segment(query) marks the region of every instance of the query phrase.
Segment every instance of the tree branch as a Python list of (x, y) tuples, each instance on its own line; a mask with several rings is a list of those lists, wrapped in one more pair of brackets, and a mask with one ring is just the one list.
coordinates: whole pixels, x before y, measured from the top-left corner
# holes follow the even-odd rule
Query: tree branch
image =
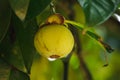
[(79, 30), (78, 29), (72, 26), (71, 25), (70, 29), (72, 32), (73, 33), (76, 44), (76, 48), (78, 57), (80, 64), (80, 68), (82, 71), (84, 80), (92, 80), (92, 76), (89, 70), (86, 65), (84, 60), (82, 56), (82, 51), (80, 38), (79, 35), (80, 37)]
[(63, 80), (68, 80), (68, 76), (69, 64), (70, 59), (72, 55), (72, 52), (64, 59), (63, 60), (64, 69)]
[(68, 70), (69, 62), (63, 61), (64, 67), (64, 71), (63, 80), (68, 80)]

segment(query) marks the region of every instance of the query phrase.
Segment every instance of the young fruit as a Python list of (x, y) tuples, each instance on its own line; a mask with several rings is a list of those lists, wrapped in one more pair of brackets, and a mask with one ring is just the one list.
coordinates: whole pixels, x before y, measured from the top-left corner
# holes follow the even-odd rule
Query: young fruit
[(39, 29), (35, 36), (34, 40), (34, 44), (38, 52), (43, 56), (47, 58), (49, 58), (53, 59), (65, 57), (72, 51), (74, 44), (74, 39), (72, 34), (69, 29), (64, 26), (65, 25), (55, 24), (47, 24), (49, 25), (44, 25), (43, 27)]

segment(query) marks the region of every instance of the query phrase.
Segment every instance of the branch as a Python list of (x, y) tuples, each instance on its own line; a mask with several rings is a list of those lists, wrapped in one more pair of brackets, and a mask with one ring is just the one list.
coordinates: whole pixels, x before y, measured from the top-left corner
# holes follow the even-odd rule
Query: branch
[(68, 80), (68, 75), (69, 63), (70, 59), (72, 55), (73, 50), (72, 52), (71, 50), (71, 52), (66, 58), (61, 61), (63, 61), (64, 69), (63, 80)]
[(70, 29), (72, 32), (73, 33), (76, 44), (77, 48), (76, 46), (78, 58), (80, 63), (80, 68), (82, 71), (84, 78), (83, 76), (84, 80), (92, 80), (92, 76), (86, 65), (84, 60), (82, 56), (82, 52), (81, 54), (82, 50), (80, 40), (79, 36), (80, 36), (78, 29), (77, 29), (71, 25)]
[(63, 80), (68, 80), (68, 72), (69, 62), (63, 61), (64, 67), (64, 69)]

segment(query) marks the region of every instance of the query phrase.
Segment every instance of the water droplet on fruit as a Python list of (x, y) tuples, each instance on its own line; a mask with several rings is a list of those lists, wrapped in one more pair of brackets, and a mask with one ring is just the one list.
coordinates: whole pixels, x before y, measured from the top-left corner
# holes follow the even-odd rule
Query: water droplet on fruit
[(55, 61), (57, 59), (55, 58), (48, 58), (49, 61)]

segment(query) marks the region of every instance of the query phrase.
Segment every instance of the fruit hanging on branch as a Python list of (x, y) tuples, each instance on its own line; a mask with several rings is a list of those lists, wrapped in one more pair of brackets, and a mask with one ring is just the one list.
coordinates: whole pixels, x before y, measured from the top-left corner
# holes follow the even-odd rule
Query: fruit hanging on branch
[(41, 55), (49, 59), (54, 59), (66, 57), (72, 50), (74, 45), (74, 40), (73, 36), (71, 32), (64, 24), (64, 17), (59, 14), (54, 14), (49, 17), (48, 18), (46, 22), (37, 32), (34, 39), (34, 44), (36, 49), (40, 54)]

